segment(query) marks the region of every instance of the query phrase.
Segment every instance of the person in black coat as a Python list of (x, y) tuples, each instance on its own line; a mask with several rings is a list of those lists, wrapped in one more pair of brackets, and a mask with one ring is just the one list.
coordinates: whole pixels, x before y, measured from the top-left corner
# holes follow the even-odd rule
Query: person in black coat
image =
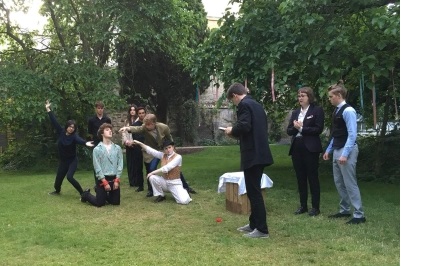
[[(104, 103), (98, 100), (95, 104), (95, 116), (92, 117), (88, 119), (88, 124), (87, 129), (92, 141), (93, 141), (95, 147), (96, 146), (97, 146), (102, 139), (99, 138), (97, 134), (100, 127), (103, 123), (107, 123), (111, 124), (111, 118), (110, 118), (104, 114)], [(95, 186), (97, 186), (98, 182), (95, 172), (94, 171), (94, 176)]]
[[(137, 186), (136, 192), (140, 192), (144, 190), (143, 164), (143, 155), (142, 148), (138, 145), (134, 145), (134, 141), (132, 147), (133, 151), (131, 172), (135, 186)], [(138, 119), (132, 124), (129, 126), (139, 126), (143, 125), (144, 118), (146, 115), (146, 111), (144, 107), (138, 107), (137, 110)], [(132, 139), (137, 141), (144, 142), (145, 138), (143, 133), (132, 133)], [(153, 190), (148, 181), (148, 190)], [(128, 131), (123, 131), (126, 132)]]
[[(134, 149), (133, 144), (133, 140), (132, 136), (129, 132), (125, 131), (123, 132), (122, 133), (122, 143), (124, 148), (125, 146), (126, 155), (126, 159), (127, 173), (129, 184), (132, 188), (133, 187), (137, 185), (135, 181), (132, 173), (133, 159), (133, 153)], [(134, 122), (138, 120), (137, 111), (137, 107), (135, 104), (131, 104), (128, 109), (126, 121), (125, 119), (125, 126), (129, 126), (133, 124)]]
[(74, 174), (77, 168), (78, 159), (77, 158), (77, 144), (84, 145), (90, 147), (94, 146), (92, 141), (85, 142), (85, 140), (76, 134), (76, 122), (73, 120), (68, 120), (64, 128), (60, 126), (53, 113), (50, 108), (50, 103), (47, 99), (45, 106), (52, 124), (55, 128), (57, 132), (58, 137), (58, 141), (59, 165), (58, 167), (54, 185), (55, 190), (49, 193), (51, 195), (59, 195), (61, 190), (62, 182), (67, 175), (67, 179), (79, 193), (81, 196), (84, 192), (78, 181), (74, 178)]
[[(320, 214), (320, 185), (318, 173), (319, 167), (319, 156), (323, 151), (320, 136), (324, 128), (324, 110), (319, 106), (315, 105), (315, 99), (313, 91), (310, 87), (303, 87), (298, 90), (298, 99), (300, 107), (293, 111), (287, 127), (287, 134), (292, 137), (289, 153), (291, 156), (298, 183), (298, 188), (300, 199), (300, 206), (295, 212), (295, 214), (302, 214), (308, 211), (309, 216), (316, 216)], [(307, 202), (308, 196), (308, 184), (310, 188), (312, 207), (309, 212)]]
[(261, 181), (264, 168), (274, 163), (269, 146), (268, 137), (268, 125), (266, 113), (261, 104), (255, 101), (251, 96), (247, 95), (248, 90), (241, 83), (235, 83), (228, 88), (227, 95), (227, 99), (232, 101), (237, 107), (237, 121), (234, 126), (225, 128), (225, 135), (239, 139), (240, 144), (241, 164), (241, 168), (244, 172), (245, 181), (247, 193), (251, 206), (251, 212), (248, 224), (237, 229), (238, 231), (245, 232), (244, 236), (252, 238), (268, 238), (269, 234), (266, 217), (266, 210), (261, 188)]

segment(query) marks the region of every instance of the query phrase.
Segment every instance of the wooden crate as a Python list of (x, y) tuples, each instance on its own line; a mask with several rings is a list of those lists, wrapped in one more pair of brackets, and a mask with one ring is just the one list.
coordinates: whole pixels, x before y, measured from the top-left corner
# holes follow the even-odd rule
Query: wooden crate
[[(247, 196), (247, 194), (239, 195), (238, 192), (238, 188), (239, 188), (238, 184), (234, 183), (226, 183), (226, 209), (234, 213), (243, 214), (249, 214), (251, 211), (251, 207), (250, 202)], [(265, 202), (266, 192), (265, 194), (265, 189), (262, 189), (262, 194)]]

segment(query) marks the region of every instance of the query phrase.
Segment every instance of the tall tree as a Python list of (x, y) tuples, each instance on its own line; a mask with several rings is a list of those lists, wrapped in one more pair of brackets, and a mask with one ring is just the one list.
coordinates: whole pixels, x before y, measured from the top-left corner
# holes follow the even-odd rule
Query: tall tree
[[(349, 92), (348, 100), (364, 117), (368, 123), (373, 122), (373, 106), (377, 106), (376, 113), (382, 115), (375, 118), (382, 119), (382, 134), (384, 134), (387, 121), (399, 117), (394, 104), (399, 107), (400, 45), (399, 31), (400, 11), (400, 1), (380, 0), (320, 0), (310, 1), (288, 0), (231, 0), (235, 3), (241, 3), (241, 8), (237, 15), (227, 11), (221, 21), (222, 25), (217, 31), (213, 32), (196, 54), (195, 62), (199, 64), (194, 68), (193, 76), (201, 81), (215, 75), (226, 83), (247, 80), (252, 94), (264, 103), (274, 127), (283, 121), (289, 109), (295, 104), (296, 88), (303, 85), (308, 85), (314, 88), (321, 104), (328, 110), (332, 108), (327, 100), (327, 87), (340, 79), (344, 80)], [(375, 160), (380, 163), (382, 147), (378, 147), (377, 152), (380, 156)], [(271, 87), (271, 78), (275, 72), (275, 86)], [(363, 83), (363, 93), (361, 98), (359, 89)], [(376, 171), (380, 172), (380, 167), (376, 167)]]
[(166, 123), (169, 118), (173, 118), (179, 130), (186, 119), (193, 119), (190, 117), (184, 117), (178, 114), (177, 110), (189, 99), (194, 99), (197, 93), (196, 86), (191, 78), (190, 69), (195, 64), (192, 60), (192, 55), (197, 46), (201, 44), (207, 36), (208, 31), (207, 26), (206, 14), (203, 6), (200, 0), (187, 0), (181, 2), (180, 6), (182, 11), (181, 16), (173, 17), (176, 19), (174, 28), (176, 32), (182, 35), (176, 40), (176, 44), (180, 49), (175, 51), (162, 45), (146, 48), (143, 42), (130, 43), (124, 40), (118, 44), (118, 57), (119, 69), (122, 76), (121, 83), (123, 90), (123, 94), (128, 97), (128, 101), (138, 101), (139, 96), (147, 99), (148, 104), (152, 110), (156, 113), (159, 120)]
[[(201, 81), (215, 75), (228, 84), (234, 81), (242, 82), (247, 79), (253, 94), (268, 105), (275, 105), (274, 109), (295, 105), (295, 88), (305, 84), (312, 86), (316, 91), (322, 103), (328, 106), (326, 99), (326, 86), (344, 78), (347, 87), (351, 90), (352, 102), (358, 109), (371, 108), (371, 104), (362, 107), (358, 106), (358, 93), (352, 92), (358, 89), (362, 74), (364, 74), (366, 87), (364, 97), (371, 95), (371, 87), (378, 87), (377, 98), (380, 103), (388, 102), (385, 98), (399, 97), (393, 93), (391, 84), (398, 84), (399, 78), (399, 1), (364, 0), (341, 1), (318, 0), (314, 1), (235, 0), (231, 2), (242, 3), (238, 15), (227, 11), (221, 21), (223, 26), (211, 34), (209, 39), (197, 52), (195, 61), (199, 64), (194, 68), (193, 76)], [(271, 76), (273, 69), (275, 74), (275, 98), (271, 96)], [(388, 117), (392, 119), (392, 108), (388, 107)], [(376, 85), (371, 81), (374, 74)], [(365, 103), (371, 102), (365, 97)]]
[(26, 9), (25, 1), (13, 1), (11, 6), (7, 6), (4, 1), (0, 1), (0, 44), (7, 44), (7, 48), (0, 51), (1, 55), (0, 68), (0, 98), (5, 104), (0, 105), (0, 123), (2, 127), (6, 125), (18, 129), (25, 129), (31, 124), (30, 128), (38, 131), (42, 128), (36, 124), (46, 120), (46, 114), (42, 111), (44, 99), (49, 99), (54, 103), (53, 107), (58, 113), (59, 119), (63, 120), (71, 117), (77, 120), (80, 126), (80, 133), (84, 135), (86, 117), (93, 113), (93, 103), (98, 100), (104, 101), (108, 109), (125, 108), (126, 101), (120, 96), (121, 90), (117, 65), (117, 48), (119, 43), (125, 43), (129, 46), (137, 47), (138, 51), (160, 51), (183, 69), (191, 65), (192, 48), (197, 44), (202, 32), (194, 29), (200, 29), (200, 24), (205, 15), (193, 11), (196, 5), (198, 10), (202, 10), (201, 1), (175, 0), (144, 1), (130, 0), (94, 0), (90, 1), (82, 0), (71, 1), (65, 0), (44, 0), (40, 13), (49, 19), (42, 33), (32, 32), (24, 32), (9, 20), (10, 11)]

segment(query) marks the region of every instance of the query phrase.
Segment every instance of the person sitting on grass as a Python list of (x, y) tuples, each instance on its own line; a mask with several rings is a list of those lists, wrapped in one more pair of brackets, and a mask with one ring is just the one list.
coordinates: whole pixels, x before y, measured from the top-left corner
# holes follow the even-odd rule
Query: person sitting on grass
[(107, 202), (113, 205), (120, 205), (120, 179), (123, 169), (123, 154), (120, 146), (112, 142), (112, 125), (108, 123), (103, 123), (100, 127), (97, 134), (102, 141), (93, 149), (93, 161), (94, 169), (98, 182), (97, 186), (95, 187), (96, 195), (95, 197), (89, 191), (85, 191), (82, 196), (81, 202), (88, 202), (97, 207), (105, 206), (107, 200)]
[(192, 200), (187, 190), (183, 188), (183, 184), (180, 178), (181, 167), (182, 163), (182, 156), (175, 152), (174, 142), (170, 140), (165, 140), (163, 143), (163, 148), (164, 152), (158, 151), (146, 145), (139, 141), (134, 140), (134, 143), (139, 145), (148, 153), (161, 160), (161, 167), (147, 174), (148, 183), (149, 181), (152, 186), (154, 195), (157, 198), (153, 201), (156, 203), (166, 200), (165, 192), (170, 192), (178, 204), (189, 204)]

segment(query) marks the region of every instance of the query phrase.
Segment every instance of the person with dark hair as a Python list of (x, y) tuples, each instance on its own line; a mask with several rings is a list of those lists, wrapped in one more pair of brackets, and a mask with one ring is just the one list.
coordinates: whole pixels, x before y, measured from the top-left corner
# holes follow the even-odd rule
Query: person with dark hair
[(98, 138), (103, 140), (93, 149), (93, 161), (94, 169), (98, 182), (95, 188), (96, 196), (92, 195), (89, 191), (85, 191), (82, 195), (82, 202), (89, 202), (92, 206), (101, 207), (108, 203), (114, 205), (120, 205), (120, 179), (123, 169), (123, 159), (122, 148), (118, 145), (112, 142), (113, 131), (111, 123), (103, 123), (100, 127), (97, 134)]
[[(158, 122), (156, 116), (153, 114), (146, 114), (143, 125), (139, 126), (134, 126), (122, 127), (118, 132), (129, 131), (133, 133), (142, 133), (144, 136), (144, 143), (154, 149), (158, 150), (162, 150), (162, 144), (164, 140), (169, 140), (174, 141), (171, 134), (168, 125)], [(160, 160), (149, 154), (145, 151), (143, 151), (143, 157), (145, 165), (146, 172), (149, 173), (157, 169), (158, 164)], [(196, 194), (196, 191), (189, 186), (181, 171), (180, 176), (181, 180), (184, 187), (189, 193)], [(153, 191), (151, 186), (148, 181), (148, 190), (147, 197), (153, 197)]]
[[(103, 123), (107, 123), (111, 124), (111, 119), (105, 115), (104, 114), (104, 103), (98, 100), (95, 104), (95, 111), (96, 115), (92, 117), (88, 120), (88, 135), (89, 133), (94, 143), (94, 146), (97, 146), (101, 139), (97, 136), (99, 128)], [(94, 171), (94, 175), (95, 185), (97, 186), (98, 181), (95, 173)]]
[[(310, 87), (303, 87), (298, 90), (298, 100), (300, 107), (293, 111), (286, 130), (288, 135), (292, 137), (289, 155), (291, 155), (293, 164), (297, 179), (300, 202), (300, 206), (295, 212), (295, 214), (300, 214), (308, 212), (309, 216), (316, 216), (320, 214), (320, 194), (319, 169), (319, 156), (323, 151), (320, 136), (324, 128), (324, 113), (323, 109), (315, 104), (315, 97), (313, 91)], [(312, 207), (309, 212), (307, 202), (308, 196), (308, 186), (310, 187)]]
[(103, 102), (99, 101), (98, 100), (95, 104), (95, 109), (96, 115), (92, 117), (88, 120), (88, 134), (90, 134), (95, 146), (99, 145), (98, 144), (101, 140), (97, 135), (98, 130), (100, 126), (104, 123), (108, 123), (111, 124), (111, 119), (105, 115), (104, 114), (104, 106)]
[[(134, 182), (137, 187), (136, 192), (144, 191), (144, 187), (143, 166), (143, 153), (142, 149), (139, 145), (135, 145), (132, 141), (133, 149), (132, 173)], [(130, 126), (139, 126), (143, 125), (144, 119), (146, 115), (145, 107), (138, 107), (137, 109), (138, 119)], [(133, 140), (137, 140), (144, 143), (145, 138), (143, 133), (132, 133)], [(148, 190), (151, 190), (151, 187), (148, 181)], [(123, 131), (126, 132), (128, 131)]]
[[(128, 132), (124, 131), (123, 133), (122, 131), (122, 143), (125, 148), (126, 154), (126, 162), (128, 179), (129, 181), (129, 185), (132, 187), (136, 186), (136, 183), (132, 174), (133, 152), (134, 152), (133, 141), (132, 135)], [(125, 119), (125, 126), (128, 126), (133, 124), (134, 122), (138, 120), (137, 111), (137, 107), (135, 104), (131, 104), (128, 109), (126, 121)]]
[(188, 192), (184, 188), (180, 176), (182, 161), (182, 156), (175, 152), (174, 142), (168, 139), (163, 142), (163, 152), (156, 150), (148, 146), (137, 140), (133, 142), (139, 145), (148, 153), (161, 161), (161, 167), (151, 172), (147, 173), (148, 182), (150, 182), (152, 186), (154, 195), (157, 198), (153, 201), (156, 203), (162, 202), (166, 199), (165, 192), (170, 192), (178, 204), (189, 204), (192, 200)]
[(81, 196), (84, 192), (78, 181), (74, 178), (74, 174), (76, 171), (78, 162), (77, 153), (77, 144), (84, 145), (88, 147), (94, 147), (92, 140), (87, 142), (77, 134), (76, 135), (77, 127), (75, 120), (68, 120), (64, 128), (62, 128), (56, 119), (54, 114), (50, 108), (50, 104), (49, 100), (46, 100), (45, 107), (50, 119), (51, 123), (55, 127), (58, 137), (57, 146), (58, 144), (59, 164), (55, 180), (54, 187), (56, 189), (48, 194), (53, 195), (59, 195), (61, 190), (62, 182), (67, 175), (67, 179), (79, 193)]
[(323, 160), (329, 160), (331, 152), (333, 155), (333, 174), (336, 187), (340, 197), (339, 212), (328, 216), (328, 218), (338, 218), (351, 217), (351, 206), (354, 206), (353, 218), (348, 221), (347, 224), (358, 224), (366, 222), (363, 209), (360, 191), (357, 183), (356, 170), (357, 161), (359, 150), (356, 142), (357, 136), (357, 119), (355, 109), (346, 103), (347, 91), (342, 80), (328, 87), (328, 97), (332, 105), (336, 107), (332, 116), (332, 121), (331, 134), (329, 144), (323, 156)]
[(249, 219), (250, 223), (238, 228), (237, 231), (245, 232), (244, 236), (251, 238), (268, 238), (269, 234), (266, 216), (266, 210), (261, 188), (261, 183), (263, 172), (265, 167), (274, 163), (273, 158), (269, 147), (268, 138), (268, 125), (266, 113), (261, 104), (255, 101), (251, 96), (247, 95), (248, 91), (241, 83), (234, 83), (227, 89), (227, 99), (237, 106), (237, 123), (232, 127), (225, 127), (225, 135), (239, 139), (240, 144), (241, 164), (241, 168), (244, 172), (244, 176), (247, 193), (251, 207), (251, 213)]

